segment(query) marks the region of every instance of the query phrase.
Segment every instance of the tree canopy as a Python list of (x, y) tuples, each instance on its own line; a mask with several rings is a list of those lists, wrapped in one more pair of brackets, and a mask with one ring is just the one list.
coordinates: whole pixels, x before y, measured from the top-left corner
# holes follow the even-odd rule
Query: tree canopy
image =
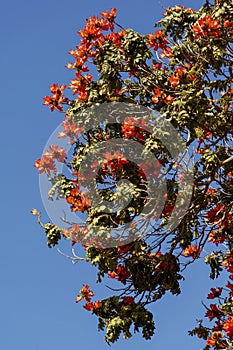
[[(180, 285), (183, 270), (198, 259), (203, 259), (210, 268), (210, 278), (215, 279), (225, 270), (229, 278), (224, 285), (211, 289), (207, 297), (205, 317), (210, 321), (206, 327), (203, 320), (189, 333), (205, 340), (205, 349), (230, 349), (233, 345), (233, 181), (233, 116), (232, 112), (233, 80), (232, 68), (233, 48), (233, 0), (215, 0), (214, 4), (208, 1), (198, 10), (178, 6), (167, 8), (161, 20), (155, 24), (155, 30), (145, 36), (131, 29), (126, 29), (116, 22), (116, 8), (86, 20), (85, 27), (77, 33), (81, 38), (75, 49), (71, 49), (72, 63), (67, 63), (67, 68), (75, 72), (68, 88), (72, 93), (68, 93), (65, 85), (51, 84), (51, 95), (44, 98), (44, 105), (63, 114), (65, 118), (62, 122), (63, 130), (57, 138), (68, 138), (72, 152), (67, 153), (65, 148), (53, 145), (34, 163), (40, 174), (45, 173), (51, 183), (49, 198), (57, 197), (69, 205), (71, 212), (83, 215), (83, 223), (67, 222), (63, 228), (52, 222), (42, 223), (40, 211), (32, 209), (45, 232), (49, 247), (56, 246), (62, 238), (69, 239), (82, 254), (72, 256), (73, 261), (83, 260), (98, 268), (97, 282), (116, 280), (120, 283), (118, 290), (112, 288), (112, 294), (104, 300), (93, 299), (94, 293), (88, 285), (84, 284), (75, 302), (84, 302), (84, 308), (98, 317), (98, 329), (105, 331), (105, 341), (110, 344), (118, 340), (121, 333), (127, 339), (140, 330), (145, 339), (150, 339), (155, 331), (153, 316), (146, 306), (162, 298), (168, 292), (177, 295), (181, 293)], [(58, 161), (68, 169), (61, 173), (57, 169)]]

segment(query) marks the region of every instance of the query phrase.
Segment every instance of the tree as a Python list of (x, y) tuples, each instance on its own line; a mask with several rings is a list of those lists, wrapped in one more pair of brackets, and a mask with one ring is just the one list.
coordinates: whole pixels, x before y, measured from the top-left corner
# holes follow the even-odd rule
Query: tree
[[(49, 247), (57, 245), (62, 238), (70, 239), (72, 243), (82, 246), (86, 257), (72, 256), (73, 261), (84, 260), (98, 268), (97, 282), (102, 282), (105, 278), (118, 280), (121, 286), (119, 293), (113, 289), (113, 295), (106, 299), (93, 301), (93, 291), (85, 284), (75, 302), (85, 301), (84, 308), (97, 316), (100, 330), (106, 330), (106, 343), (116, 342), (122, 332), (126, 340), (141, 329), (144, 338), (151, 339), (155, 329), (152, 313), (145, 306), (155, 302), (169, 291), (175, 295), (179, 294), (183, 270), (198, 259), (203, 258), (210, 268), (210, 279), (216, 279), (224, 269), (230, 274), (226, 285), (210, 290), (207, 299), (216, 301), (206, 307), (205, 317), (214, 323), (212, 327), (205, 327), (202, 320), (190, 334), (206, 340), (206, 349), (228, 349), (233, 347), (233, 223), (233, 176), (232, 109), (233, 5), (231, 0), (215, 0), (214, 5), (208, 1), (198, 10), (177, 6), (166, 9), (163, 18), (155, 25), (156, 31), (144, 36), (131, 29), (124, 29), (116, 21), (116, 8), (87, 19), (84, 29), (79, 31), (82, 40), (70, 53), (74, 61), (66, 66), (76, 72), (69, 86), (73, 94), (70, 98), (64, 95), (66, 85), (53, 84), (50, 88), (52, 95), (44, 97), (44, 105), (65, 114), (60, 138), (68, 137), (73, 151), (72, 155), (67, 155), (64, 148), (52, 145), (34, 164), (40, 173), (46, 173), (51, 183), (50, 198), (56, 195), (68, 203), (72, 212), (85, 215), (84, 223), (67, 222), (67, 227), (61, 228), (50, 222), (43, 224), (37, 209), (31, 210), (45, 231)], [(56, 171), (56, 162), (64, 163), (72, 176)], [(97, 80), (88, 72), (95, 69), (98, 74)], [(203, 248), (210, 252), (206, 257)], [(143, 162), (139, 162), (144, 151)], [(123, 151), (127, 147), (127, 157)]]

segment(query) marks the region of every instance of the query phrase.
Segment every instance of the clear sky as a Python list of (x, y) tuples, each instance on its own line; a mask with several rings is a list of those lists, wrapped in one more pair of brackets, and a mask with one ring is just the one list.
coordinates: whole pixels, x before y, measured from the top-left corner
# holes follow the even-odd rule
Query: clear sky
[[(68, 260), (57, 253), (56, 248), (48, 249), (42, 231), (29, 211), (34, 207), (42, 211), (46, 222), (47, 218), (43, 209), (39, 191), (37, 170), (33, 168), (34, 160), (40, 156), (50, 134), (61, 122), (62, 116), (55, 112), (51, 113), (42, 103), (42, 98), (49, 93), (48, 87), (53, 83), (68, 84), (72, 74), (64, 67), (71, 60), (68, 51), (76, 45), (78, 40), (77, 31), (81, 29), (87, 17), (114, 7), (118, 8), (118, 22), (125, 27), (130, 27), (142, 33), (152, 32), (154, 23), (160, 19), (164, 11), (162, 7), (166, 7), (178, 4), (197, 9), (203, 2), (199, 0), (145, 0), (144, 2), (136, 0), (119, 0), (53, 1), (55, 0), (5, 1), (1, 4), (0, 25), (0, 37), (1, 53), (0, 57), (1, 97), (1, 135), (0, 139), (1, 153), (1, 214), (0, 285), (0, 348), (6, 350), (35, 350), (94, 349), (103, 350), (108, 348), (103, 339), (104, 334), (97, 331), (97, 319), (79, 305), (75, 305), (75, 298), (84, 283), (89, 283), (99, 297), (107, 295), (104, 286), (95, 285), (95, 270), (85, 263), (74, 265)], [(139, 334), (127, 341), (122, 339), (112, 346), (113, 350), (147, 349), (168, 350), (199, 350), (203, 345), (198, 339), (189, 337), (186, 332), (195, 326), (195, 320), (202, 317), (204, 310), (201, 304), (208, 292), (208, 270), (201, 261), (191, 267), (185, 273), (186, 280), (182, 283), (182, 295), (178, 297), (168, 296), (150, 307), (155, 316), (157, 330), (155, 335), (151, 341), (144, 341)], [(69, 245), (64, 248), (69, 254)]]

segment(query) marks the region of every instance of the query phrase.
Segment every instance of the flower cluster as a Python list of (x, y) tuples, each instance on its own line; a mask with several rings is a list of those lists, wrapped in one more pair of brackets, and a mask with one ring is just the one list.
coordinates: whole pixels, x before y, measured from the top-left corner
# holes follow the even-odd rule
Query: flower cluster
[(136, 119), (133, 117), (128, 117), (124, 119), (121, 130), (124, 138), (136, 138), (138, 142), (142, 142), (145, 140), (146, 136), (145, 131), (148, 124), (148, 123), (145, 119), (141, 118), (142, 119)]
[(44, 99), (44, 105), (50, 107), (51, 111), (55, 111), (53, 110), (55, 109), (61, 112), (63, 109), (62, 104), (66, 103), (68, 102), (68, 98), (66, 98), (63, 96), (63, 92), (66, 88), (66, 86), (64, 85), (60, 85), (62, 86), (58, 87), (58, 84), (53, 84), (50, 86), (50, 90), (52, 93), (52, 97), (50, 96), (46, 96)]
[(120, 264), (119, 264), (116, 270), (117, 271), (111, 271), (108, 275), (109, 278), (115, 278), (119, 281), (123, 283), (125, 285), (127, 280), (130, 276), (130, 273), (128, 269), (124, 266)]
[(55, 159), (56, 161), (64, 163), (66, 158), (66, 151), (62, 146), (59, 150), (58, 146), (51, 145), (50, 147), (49, 145), (50, 152), (45, 152), (42, 156), (42, 158), (38, 158), (35, 162), (34, 166), (38, 169), (39, 174), (44, 173), (50, 176), (51, 172), (56, 172), (56, 170)]
[(207, 222), (219, 226), (217, 227), (225, 228), (229, 227), (229, 226), (232, 221), (232, 214), (228, 212), (228, 211), (225, 205), (220, 203), (219, 203), (210, 210), (207, 212), (205, 220)]
[(154, 91), (154, 95), (152, 97), (152, 102), (156, 104), (159, 102), (170, 103), (172, 103), (174, 101), (174, 97), (171, 95), (170, 94), (168, 95), (159, 88), (155, 88)]
[(91, 299), (94, 295), (92, 291), (90, 290), (88, 285), (84, 285), (82, 289), (80, 290), (80, 294), (78, 295), (76, 299), (76, 303), (77, 303), (84, 299), (86, 302), (87, 303), (83, 306), (86, 310), (90, 311), (94, 311), (92, 312), (97, 313), (99, 308), (100, 308), (101, 304), (101, 302), (99, 301), (91, 302)]
[(67, 203), (70, 204), (71, 204), (71, 211), (76, 212), (76, 211), (85, 212), (90, 208), (91, 204), (91, 200), (85, 197), (85, 193), (84, 191), (80, 191), (79, 193), (79, 186), (77, 185), (76, 184), (75, 188), (70, 191), (70, 195), (66, 198)]
[(131, 296), (127, 297), (123, 297), (123, 301), (124, 307), (128, 307), (128, 306), (136, 304), (135, 303), (134, 298)]
[(112, 172), (116, 171), (116, 169), (122, 169), (124, 164), (126, 164), (128, 163), (128, 159), (119, 151), (115, 151), (113, 154), (109, 152), (107, 152), (103, 154), (104, 158), (104, 165), (103, 174), (102, 172), (103, 176), (106, 171), (108, 174), (108, 168)]
[(209, 16), (205, 16), (199, 19), (195, 25), (193, 26), (194, 38), (195, 39), (210, 37), (215, 37), (213, 38), (219, 39), (220, 37), (220, 24), (218, 20), (213, 18), (211, 15), (207, 15)]
[(62, 121), (62, 125), (64, 129), (64, 131), (60, 132), (58, 136), (58, 138), (64, 138), (69, 137), (70, 139), (69, 143), (70, 142), (72, 144), (77, 140), (79, 135), (84, 129), (83, 127), (79, 127), (74, 123), (71, 122), (69, 117), (67, 115), (67, 119)]
[(162, 30), (157, 30), (155, 33), (155, 34), (150, 33), (148, 36), (149, 42), (149, 47), (153, 48), (156, 52), (160, 47), (160, 49), (165, 50), (167, 48), (167, 44), (169, 44), (169, 42), (166, 37)]
[(193, 259), (197, 259), (195, 258), (199, 257), (200, 253), (200, 247), (191, 245), (190, 246), (184, 249), (183, 254), (186, 257), (192, 257)]

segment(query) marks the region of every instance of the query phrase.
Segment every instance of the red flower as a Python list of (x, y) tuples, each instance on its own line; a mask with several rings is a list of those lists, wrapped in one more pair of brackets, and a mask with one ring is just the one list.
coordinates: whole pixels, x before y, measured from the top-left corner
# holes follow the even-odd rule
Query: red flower
[(173, 210), (175, 206), (175, 202), (174, 204), (173, 202), (169, 200), (169, 201), (166, 202), (163, 209), (161, 216), (163, 217), (171, 213)]
[(94, 309), (96, 309), (100, 308), (101, 304), (101, 301), (97, 301), (95, 302), (94, 303)]
[(120, 31), (122, 32), (111, 33), (106, 35), (105, 38), (113, 42), (116, 46), (121, 47), (121, 38), (124, 37), (125, 33), (125, 30)]
[(214, 318), (221, 318), (224, 314), (224, 312), (219, 309), (215, 304), (211, 304), (210, 307), (207, 312), (206, 311), (205, 317), (208, 317), (211, 322)]
[(209, 337), (206, 342), (206, 345), (211, 346), (215, 346), (216, 342), (212, 337)]
[(123, 165), (128, 163), (127, 157), (126, 159), (124, 156), (119, 152), (121, 151), (115, 151), (114, 154), (109, 153), (111, 152), (106, 152), (104, 155), (104, 156), (106, 160), (104, 162), (105, 167), (109, 167), (112, 170), (118, 169), (122, 169)]
[(165, 57), (171, 58), (172, 56), (172, 51), (170, 47), (164, 47), (163, 49), (162, 47), (162, 52), (160, 56), (160, 58), (167, 58)]
[(36, 209), (32, 209), (30, 212), (33, 214), (31, 215), (38, 216), (40, 215), (40, 212)]
[(82, 192), (76, 197), (74, 197), (70, 196), (66, 199), (67, 203), (72, 204), (71, 209), (73, 212), (80, 211), (83, 213), (90, 208), (91, 204), (91, 200), (85, 197), (83, 193)]
[(81, 30), (77, 33), (83, 38), (87, 38), (89, 40), (98, 40), (102, 35), (102, 30), (98, 27), (96, 25), (90, 24), (91, 25), (86, 25), (83, 30)]
[(219, 38), (220, 36), (219, 27), (220, 29), (220, 24), (218, 20), (217, 19), (213, 19), (211, 15), (209, 15), (199, 19), (197, 23), (193, 26), (194, 38), (195, 39), (196, 39), (204, 37), (214, 36), (215, 38)]
[(189, 257), (196, 258), (200, 255), (200, 248), (198, 246), (194, 246), (190, 245), (190, 246), (185, 249), (184, 248), (183, 254), (185, 257)]
[(103, 12), (101, 13), (102, 17), (106, 18), (107, 20), (111, 22), (114, 21), (114, 20), (116, 16), (116, 10), (117, 12), (116, 8), (112, 8), (111, 11), (112, 12)]
[(155, 88), (157, 89), (154, 89), (155, 94), (154, 95), (152, 98), (152, 102), (154, 103), (158, 103), (159, 102), (159, 98), (162, 96), (162, 92), (161, 92), (160, 88)]
[(219, 297), (221, 295), (222, 291), (223, 288), (217, 288), (219, 289), (211, 288), (211, 293), (208, 294), (207, 298), (209, 299), (213, 299)]
[(71, 191), (70, 196), (66, 198), (67, 203), (71, 204), (71, 210), (74, 212), (78, 211), (83, 212), (84, 212), (90, 208), (91, 204), (91, 200), (85, 197), (84, 191), (79, 193), (77, 191), (78, 188), (76, 188), (74, 193), (74, 190)]
[(108, 275), (109, 278), (116, 278), (116, 279), (124, 284), (126, 284), (126, 280), (130, 277), (130, 273), (126, 267), (122, 265), (118, 265), (117, 270), (115, 271), (111, 271)]
[(80, 302), (83, 298), (81, 295), (78, 295), (76, 299), (76, 303)]
[(58, 149), (58, 146), (50, 145), (52, 146), (49, 146), (51, 153), (53, 157), (54, 158), (60, 162), (64, 162), (66, 157), (66, 152), (65, 148), (61, 147), (62, 148)]
[(80, 290), (80, 294), (78, 295), (76, 299), (76, 303), (77, 303), (84, 298), (87, 303), (90, 303), (91, 297), (94, 296), (93, 292), (90, 290), (88, 285), (84, 285), (84, 287)]
[(111, 271), (110, 273), (109, 271), (108, 278), (116, 278), (118, 276), (116, 272), (115, 271)]
[(123, 124), (121, 130), (124, 134), (124, 137), (127, 138), (132, 138), (136, 137), (136, 127), (135, 125), (131, 125), (127, 123), (123, 122), (125, 123)]
[(173, 74), (171, 74), (169, 78), (168, 79), (168, 80), (171, 84), (172, 87), (176, 87), (179, 83), (179, 78)]
[(52, 84), (50, 87), (50, 89), (53, 95), (51, 96), (53, 97), (47, 96), (42, 100), (44, 100), (44, 104), (45, 106), (49, 106), (52, 112), (55, 109), (59, 110), (57, 111), (62, 111), (63, 109), (61, 104), (63, 103), (67, 103), (68, 101), (68, 99), (63, 96), (63, 92), (67, 86), (61, 84), (60, 89), (57, 84)]
[[(206, 344), (206, 345), (211, 346), (215, 346), (215, 349), (224, 349), (228, 348), (228, 342), (222, 338), (226, 336), (221, 332), (222, 328), (221, 326), (221, 330), (213, 331), (213, 332), (209, 338), (207, 339)], [(213, 329), (214, 330), (215, 326)]]
[(213, 208), (207, 212), (205, 220), (206, 222), (217, 223), (219, 227), (222, 227), (227, 228), (231, 222), (232, 220), (232, 215), (228, 212), (227, 214), (226, 211), (226, 206), (223, 204), (219, 203)]
[(161, 69), (162, 65), (162, 62), (157, 63), (156, 61), (156, 63), (152, 63), (152, 68), (155, 69)]
[(228, 288), (232, 291), (233, 291), (233, 283), (232, 285), (229, 281), (226, 286)]
[(218, 244), (223, 243), (225, 241), (226, 237), (226, 235), (220, 231), (215, 231), (217, 232), (212, 231), (209, 233), (208, 242), (212, 242), (218, 246)]
[(178, 75), (181, 76), (183, 75), (183, 68), (182, 67), (178, 67), (175, 69)]
[(90, 303), (87, 303), (83, 306), (86, 310), (91, 311), (95, 310), (94, 309), (94, 304), (92, 302), (88, 302)]
[(169, 42), (167, 40), (165, 35), (164, 35), (162, 30), (157, 30), (155, 33), (155, 34), (150, 33), (148, 36), (149, 42), (149, 47), (153, 48), (155, 51), (159, 49), (159, 48), (163, 50), (164, 49), (165, 49), (167, 44), (169, 44)]
[(228, 33), (231, 34), (233, 34), (233, 21), (225, 20), (224, 23), (224, 28), (226, 28)]
[(129, 118), (125, 118), (121, 130), (124, 134), (124, 137), (127, 138), (137, 138), (138, 141), (143, 141), (145, 138), (144, 130), (148, 123), (145, 119), (141, 118), (142, 119), (136, 119), (132, 117), (127, 117)]
[(38, 169), (39, 173), (39, 174), (44, 173), (48, 176), (50, 176), (51, 171), (56, 172), (56, 167), (54, 161), (54, 159), (51, 153), (47, 152), (45, 152), (40, 160), (40, 158), (39, 158), (36, 160), (34, 166)]
[(127, 245), (122, 245), (118, 247), (118, 252), (120, 255), (124, 255), (123, 254), (128, 252), (129, 250), (129, 246)]
[(134, 304), (135, 302), (134, 303), (134, 298), (130, 296), (128, 297), (124, 297), (123, 300), (124, 306), (126, 306), (126, 307)]
[(101, 306), (101, 302), (99, 301), (95, 301), (97, 302), (92, 303), (94, 302), (89, 302), (87, 303), (83, 306), (86, 310), (91, 311), (95, 311)]
[(78, 100), (81, 101), (87, 101), (88, 99), (88, 94), (85, 92), (80, 92), (78, 96)]
[(74, 139), (79, 137), (77, 136), (84, 130), (83, 127), (78, 127), (74, 124), (72, 123), (68, 120), (64, 120), (62, 123), (62, 125), (64, 129), (64, 131), (60, 132), (58, 136), (58, 138), (62, 138), (69, 137), (70, 139), (69, 143), (70, 142), (72, 144), (74, 143)]
[(223, 327), (223, 329), (232, 340), (233, 336), (233, 317), (228, 317), (228, 318), (225, 323)]
[(165, 97), (164, 102), (167, 103), (172, 103), (174, 101), (174, 97), (173, 97), (170, 95), (169, 95)]

